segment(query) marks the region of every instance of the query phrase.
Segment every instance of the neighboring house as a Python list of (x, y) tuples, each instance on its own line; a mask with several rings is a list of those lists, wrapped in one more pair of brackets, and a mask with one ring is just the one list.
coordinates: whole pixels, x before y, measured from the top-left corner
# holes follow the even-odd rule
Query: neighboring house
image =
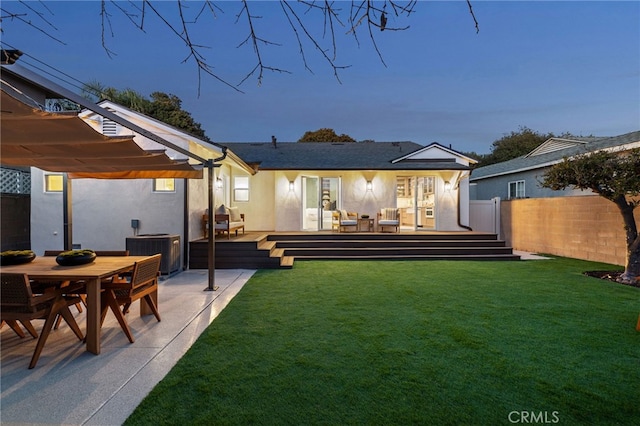
[(564, 158), (601, 150), (624, 151), (640, 147), (640, 131), (633, 132), (613, 137), (564, 139), (560, 138), (550, 138), (528, 154), (511, 160), (482, 167), (473, 170), (470, 179), (472, 200), (487, 200), (498, 197), (502, 199), (539, 198), (586, 195), (594, 195), (591, 191), (568, 189), (561, 191), (556, 191), (541, 187), (540, 182), (549, 167), (562, 161)]
[[(73, 244), (78, 247), (100, 250), (124, 249), (127, 237), (143, 234), (159, 234), (180, 235), (182, 253), (186, 249), (188, 241), (202, 237), (202, 216), (208, 205), (208, 190), (207, 179), (187, 179), (164, 178), (160, 179), (72, 179)], [(62, 188), (54, 183), (61, 180), (61, 173), (54, 173), (32, 168), (32, 204), (38, 208), (32, 209), (31, 225), (32, 249), (39, 254), (45, 250), (62, 248), (63, 200)], [(102, 101), (98, 105), (151, 133), (161, 135), (163, 139), (204, 158), (217, 158), (222, 156), (222, 147), (199, 139), (180, 130), (145, 115), (108, 101)], [(145, 150), (161, 150), (174, 160), (186, 157), (91, 111), (85, 110), (79, 116), (98, 132), (110, 136), (133, 135), (133, 140)], [(246, 175), (254, 171), (240, 160), (229, 154), (215, 170), (237, 170)]]
[(468, 231), (469, 213), (468, 178), (471, 166), (476, 161), (460, 153), (436, 143), (424, 146), (411, 142), (309, 143), (277, 143), (274, 137), (271, 143), (222, 143), (257, 171), (256, 175), (240, 174), (228, 175), (222, 170), (225, 186), (231, 192), (225, 194), (231, 205), (238, 206), (247, 219), (247, 230), (262, 231), (309, 231), (332, 230), (331, 211), (341, 209), (368, 215), (373, 219), (382, 208), (399, 207), (402, 230)]

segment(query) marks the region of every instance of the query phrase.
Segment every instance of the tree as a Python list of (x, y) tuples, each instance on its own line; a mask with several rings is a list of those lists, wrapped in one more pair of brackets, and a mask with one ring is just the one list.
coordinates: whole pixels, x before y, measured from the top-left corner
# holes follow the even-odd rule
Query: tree
[(160, 92), (155, 92), (151, 94), (152, 101), (148, 105), (148, 115), (173, 126), (186, 131), (188, 133), (201, 138), (207, 141), (211, 140), (205, 135), (205, 131), (201, 128), (201, 124), (195, 121), (192, 117), (190, 113), (181, 108), (181, 101), (177, 96)]
[(85, 96), (95, 101), (108, 100), (133, 110), (147, 115), (202, 139), (206, 141), (210, 141), (199, 123), (194, 120), (190, 113), (181, 108), (181, 100), (177, 96), (160, 92), (153, 92), (150, 100), (134, 90), (130, 89), (119, 90), (112, 87), (106, 87), (98, 82), (92, 82), (83, 86), (83, 91)]
[(342, 134), (338, 136), (333, 129), (327, 128), (322, 128), (315, 131), (307, 131), (297, 142), (357, 142), (353, 138), (346, 134)]
[[(192, 62), (197, 66), (199, 83), (204, 73), (235, 89), (252, 76), (256, 76), (258, 84), (262, 83), (265, 71), (281, 73), (291, 72), (266, 62), (263, 49), (281, 45), (263, 35), (266, 30), (259, 25), (262, 17), (253, 11), (259, 6), (247, 0), (225, 3), (223, 8), (234, 10), (226, 16), (220, 2), (206, 0), (199, 3), (177, 0), (173, 9), (159, 5), (164, 2), (147, 0), (123, 2), (101, 0), (95, 3), (100, 19), (102, 46), (107, 55), (111, 57), (116, 54), (109, 45), (108, 36), (114, 37), (114, 28), (118, 27), (117, 16), (143, 32), (152, 20), (160, 23), (185, 46), (182, 62)], [(339, 80), (338, 72), (351, 66), (338, 63), (337, 56), (340, 34), (344, 32), (360, 44), (359, 36), (363, 33), (369, 38), (373, 48), (384, 65), (383, 57), (375, 38), (392, 31), (408, 30), (409, 26), (403, 24), (415, 11), (419, 2), (415, 0), (378, 0), (342, 2), (328, 1), (319, 2), (303, 0), (299, 1), (280, 0), (274, 10), (283, 17), (282, 25), (287, 26), (296, 42), (299, 53), (305, 68), (311, 72), (307, 57), (308, 50), (314, 50), (333, 70), (334, 76)], [(247, 35), (238, 47), (250, 47), (255, 59), (255, 65), (236, 86), (215, 72), (213, 62), (204, 54), (212, 46), (206, 46), (197, 41), (201, 28), (208, 28), (208, 34), (213, 34), (210, 28), (215, 28), (219, 20), (228, 17), (247, 27)], [(40, 6), (21, 1), (10, 4), (3, 4), (0, 19), (18, 21), (63, 44), (54, 34), (56, 27), (49, 19), (54, 15), (50, 7), (41, 2)], [(470, 0), (465, 0), (477, 32), (479, 28)], [(392, 25), (388, 17), (393, 17), (397, 25)], [(216, 58), (219, 62), (225, 58)]]
[(634, 215), (634, 210), (640, 203), (640, 148), (636, 148), (628, 152), (615, 152), (601, 151), (583, 154), (572, 158), (565, 158), (564, 161), (553, 166), (544, 174), (541, 186), (555, 190), (562, 190), (569, 187), (581, 189), (589, 189), (616, 204), (622, 216), (626, 235), (626, 263), (624, 273), (617, 279), (620, 283), (635, 284), (640, 278), (640, 238), (636, 221)]
[(504, 136), (492, 143), (491, 153), (487, 155), (481, 156), (479, 166), (483, 166), (510, 160), (527, 154), (544, 142), (548, 139), (554, 136), (553, 133), (546, 134), (542, 134), (532, 130), (527, 127), (520, 127), (517, 132), (512, 131), (509, 135)]

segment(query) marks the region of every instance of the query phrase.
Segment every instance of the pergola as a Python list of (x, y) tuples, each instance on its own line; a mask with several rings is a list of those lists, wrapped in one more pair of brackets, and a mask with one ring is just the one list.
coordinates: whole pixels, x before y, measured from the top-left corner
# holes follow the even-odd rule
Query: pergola
[[(213, 178), (215, 169), (226, 156), (226, 147), (221, 146), (222, 156), (212, 159), (205, 159), (150, 132), (21, 66), (13, 64), (1, 66), (0, 164), (10, 166), (36, 167), (46, 171), (65, 173), (65, 218), (70, 210), (71, 180), (79, 178), (116, 179), (180, 178), (203, 179), (203, 166), (208, 169), (208, 201), (209, 223), (213, 223), (214, 201)], [(166, 155), (165, 150), (144, 150), (133, 140), (133, 136), (111, 137), (98, 133), (74, 113), (47, 112), (34, 100), (35, 94), (67, 99), (172, 150), (184, 155), (187, 159), (175, 160)], [(215, 248), (213, 227), (209, 227), (208, 233), (209, 247), (209, 283), (208, 290), (214, 290)], [(65, 250), (71, 245), (71, 229), (65, 219)], [(197, 163), (191, 164), (189, 158)]]

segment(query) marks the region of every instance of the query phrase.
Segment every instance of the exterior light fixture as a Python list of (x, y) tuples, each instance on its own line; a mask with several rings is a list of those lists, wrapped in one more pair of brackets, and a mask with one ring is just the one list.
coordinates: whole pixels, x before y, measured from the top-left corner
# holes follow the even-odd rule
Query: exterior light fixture
[(372, 181), (368, 180), (366, 183), (366, 190), (368, 191), (372, 191), (373, 185), (372, 186)]
[(450, 191), (451, 189), (451, 183), (449, 181), (445, 181), (444, 183), (444, 187), (445, 191)]
[(223, 182), (221, 178), (217, 178), (216, 181), (215, 185), (217, 189), (221, 189), (223, 185)]
[(294, 191), (295, 185), (294, 181), (289, 181), (289, 191)]

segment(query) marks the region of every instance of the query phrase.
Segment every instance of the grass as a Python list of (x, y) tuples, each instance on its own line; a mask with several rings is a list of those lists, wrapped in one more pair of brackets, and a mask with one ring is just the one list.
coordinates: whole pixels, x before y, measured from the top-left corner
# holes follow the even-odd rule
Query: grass
[(506, 262), (408, 262), (298, 262), (293, 270), (259, 270), (159, 385), (145, 399), (125, 424), (319, 425), (506, 424), (519, 419), (522, 412), (546, 415), (549, 422), (557, 419), (560, 424), (640, 424), (640, 333), (634, 330), (640, 308), (640, 289), (583, 276), (582, 271), (612, 268), (607, 265), (560, 258), (546, 261)]

